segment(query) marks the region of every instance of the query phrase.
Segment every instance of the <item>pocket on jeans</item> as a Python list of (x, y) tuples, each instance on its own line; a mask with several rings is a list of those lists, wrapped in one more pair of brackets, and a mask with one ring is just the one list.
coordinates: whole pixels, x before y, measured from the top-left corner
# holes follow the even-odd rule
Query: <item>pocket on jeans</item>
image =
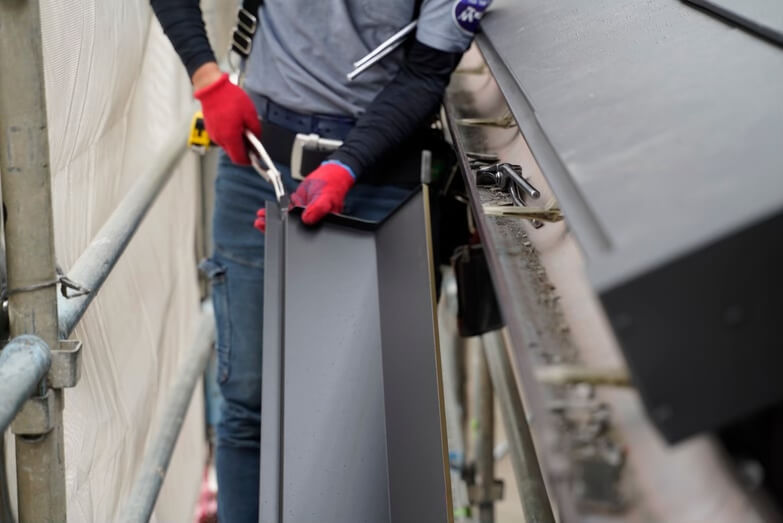
[(230, 352), (231, 326), (229, 310), (229, 297), (227, 281), (227, 271), (225, 267), (213, 258), (202, 260), (199, 268), (209, 279), (211, 286), (211, 292), (216, 328), (217, 376), (218, 381), (221, 385), (228, 380), (230, 373)]

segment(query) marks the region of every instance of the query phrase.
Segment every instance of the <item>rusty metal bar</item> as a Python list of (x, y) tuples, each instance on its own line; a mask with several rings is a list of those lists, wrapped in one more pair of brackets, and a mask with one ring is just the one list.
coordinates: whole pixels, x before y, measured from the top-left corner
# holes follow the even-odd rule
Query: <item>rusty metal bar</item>
[[(12, 0), (0, 2), (0, 133), (0, 170), (2, 174), (2, 190), (6, 211), (5, 233), (8, 280), (10, 335), (36, 334), (49, 347), (58, 347), (58, 328), (51, 182), (39, 0)], [(65, 477), (63, 450), (62, 412), (63, 400), (62, 390), (48, 388), (43, 380), (37, 387), (38, 397), (27, 403), (32, 409), (41, 408), (46, 424), (27, 423), (20, 430), (15, 426), (19, 517), (22, 522), (60, 522), (66, 520)]]

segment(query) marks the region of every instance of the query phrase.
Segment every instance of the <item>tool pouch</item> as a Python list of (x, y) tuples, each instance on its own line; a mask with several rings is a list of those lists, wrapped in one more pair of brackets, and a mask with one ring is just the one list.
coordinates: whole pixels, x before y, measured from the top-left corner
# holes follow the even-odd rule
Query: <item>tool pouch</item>
[(452, 259), (452, 263), (457, 283), (458, 305), (458, 325), (460, 335), (464, 337), (477, 336), (501, 328), (503, 323), (482, 245), (463, 245), (456, 250)]

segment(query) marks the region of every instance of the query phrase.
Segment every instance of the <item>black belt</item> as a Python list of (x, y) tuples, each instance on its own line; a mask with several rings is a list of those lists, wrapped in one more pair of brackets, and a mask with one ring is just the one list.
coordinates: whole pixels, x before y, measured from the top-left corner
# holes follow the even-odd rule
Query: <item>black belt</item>
[[(264, 122), (262, 125), (262, 142), (273, 161), (288, 166), (291, 164), (291, 156), (297, 133), (271, 122)], [(304, 149), (302, 153), (301, 175), (304, 176), (308, 174), (328, 158), (330, 152), (316, 151)]]
[[(374, 185), (384, 185), (389, 184), (410, 187), (420, 184), (421, 151), (423, 148), (438, 149), (426, 147), (426, 142), (419, 133), (417, 136), (391, 154), (386, 156), (376, 166), (371, 168), (359, 178), (359, 183)], [(265, 121), (262, 125), (262, 142), (273, 161), (290, 167), (293, 146), (297, 133), (278, 125)], [(300, 173), (304, 177), (315, 169), (324, 161), (328, 159), (330, 153), (326, 152), (303, 149)]]
[[(354, 123), (350, 118), (326, 115), (311, 115), (299, 113), (279, 105), (255, 93), (250, 93), (262, 121), (262, 131), (261, 140), (273, 161), (287, 166), (291, 164), (293, 150), (297, 134), (316, 134), (322, 138), (344, 140)], [(384, 185), (389, 184), (410, 187), (419, 184), (421, 179), (421, 150), (426, 149), (432, 150), (435, 160), (439, 156), (438, 150), (444, 146), (448, 147), (443, 140), (441, 132), (432, 130), (429, 126), (422, 126), (397, 148), (380, 159), (377, 164), (368, 168), (359, 179), (359, 183), (375, 185)], [(330, 153), (322, 150), (303, 149), (300, 173), (304, 177), (327, 159)], [(433, 134), (439, 137), (433, 140)]]

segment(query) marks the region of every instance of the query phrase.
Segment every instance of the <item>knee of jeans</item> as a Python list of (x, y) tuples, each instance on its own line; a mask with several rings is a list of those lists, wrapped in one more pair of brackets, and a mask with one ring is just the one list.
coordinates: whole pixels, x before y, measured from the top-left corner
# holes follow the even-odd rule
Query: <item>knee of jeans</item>
[(260, 440), (260, 428), (261, 420), (260, 409), (253, 407), (249, 407), (239, 402), (225, 400), (221, 410), (221, 417), (217, 427), (217, 435), (218, 443), (232, 446), (249, 447), (258, 447)]

